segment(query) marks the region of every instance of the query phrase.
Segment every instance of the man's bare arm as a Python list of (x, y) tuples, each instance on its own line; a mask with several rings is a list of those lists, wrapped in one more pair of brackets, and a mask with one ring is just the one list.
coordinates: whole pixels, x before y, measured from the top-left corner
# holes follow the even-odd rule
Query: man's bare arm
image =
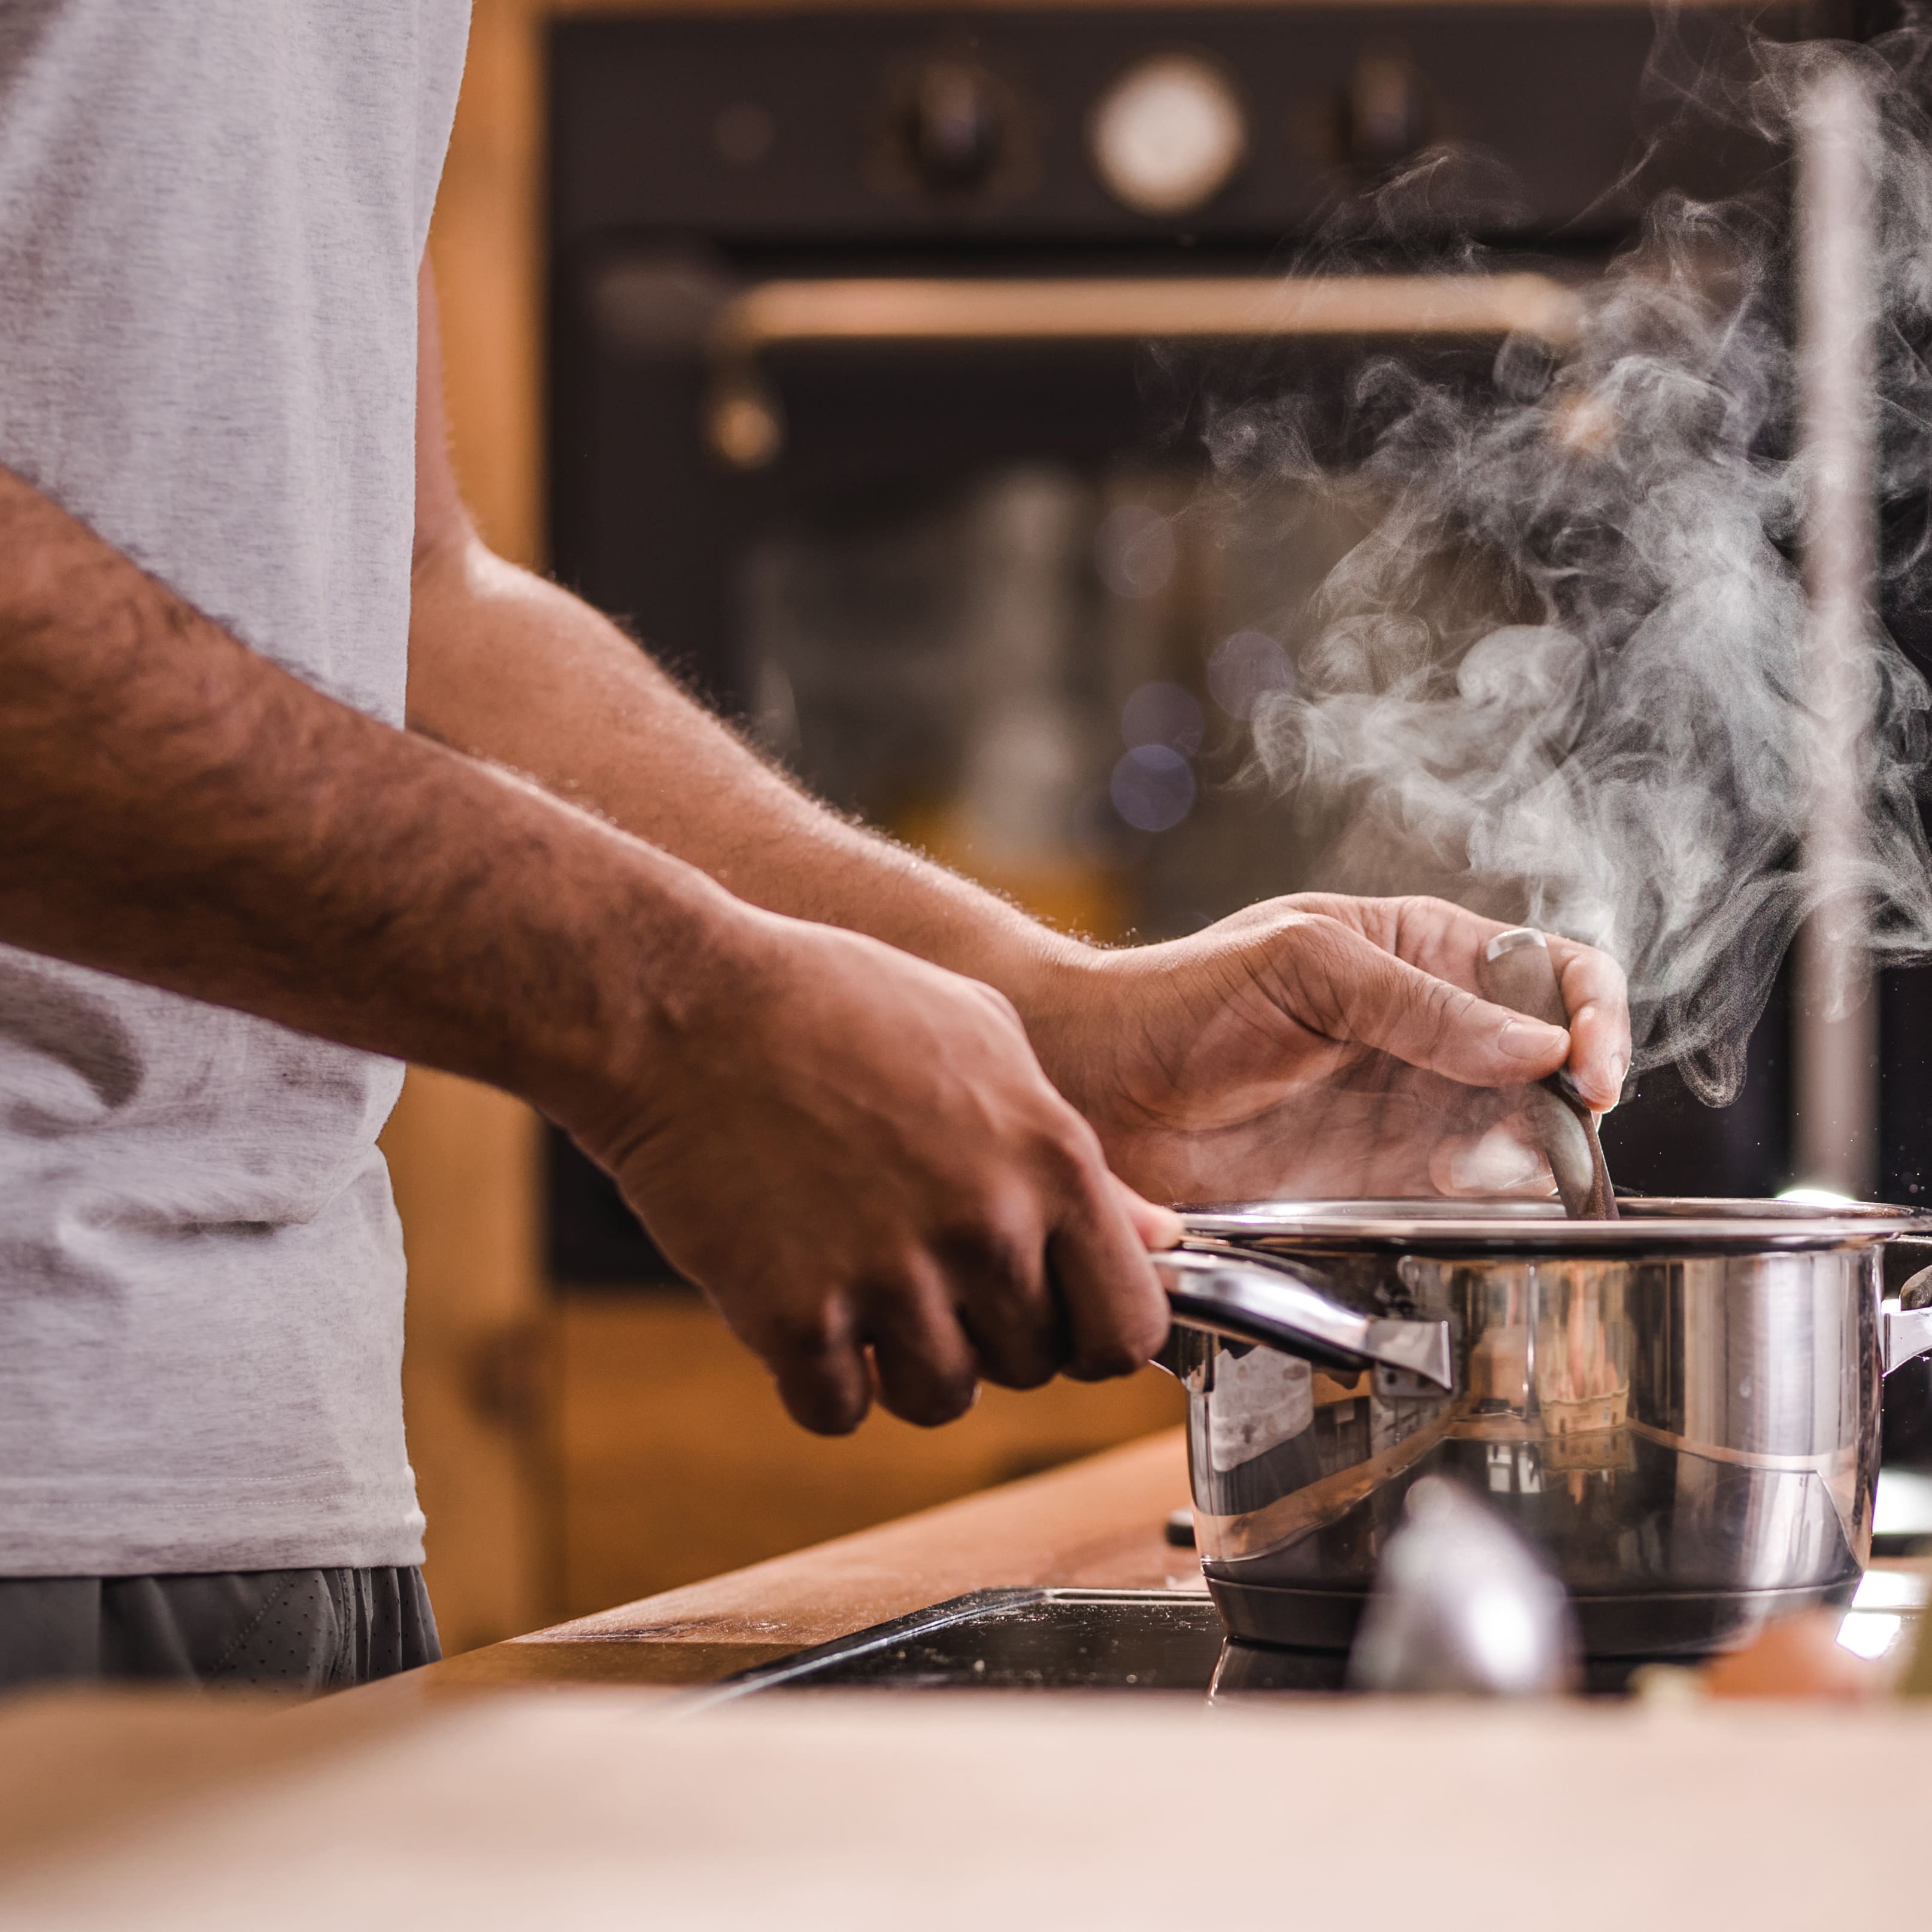
[(407, 1054), (550, 1100), (650, 1029), (730, 902), (703, 876), (524, 782), (334, 702), (244, 646), (9, 472), (0, 474), (0, 938), (380, 1051)]
[(711, 1292), (740, 1335), (766, 1357), (794, 1414), (821, 1430), (853, 1426), (876, 1390), (901, 1414), (932, 1423), (960, 1412), (981, 1374), (1025, 1384), (1054, 1372), (1122, 1372), (1157, 1346), (1166, 1321), (1142, 1241), (1167, 1225), (1112, 1180), (1093, 1133), (1045, 1080), (1010, 1009), (984, 989), (872, 941), (747, 907), (697, 870), (514, 777), (333, 701), (250, 650), (11, 473), (0, 470), (0, 939), (502, 1084), (544, 1107), (610, 1169), (670, 1257)]
[(434, 290), (425, 268), (422, 284), (416, 561), (409, 700), (410, 725), (480, 756), (502, 761), (699, 867), (737, 896), (783, 914), (862, 931), (928, 959), (994, 983), (1021, 1004), (1042, 965), (1077, 968), (1089, 954), (988, 892), (832, 812), (802, 792), (684, 692), (611, 622), (562, 589), (499, 559), (478, 540), (460, 501), (448, 458)]

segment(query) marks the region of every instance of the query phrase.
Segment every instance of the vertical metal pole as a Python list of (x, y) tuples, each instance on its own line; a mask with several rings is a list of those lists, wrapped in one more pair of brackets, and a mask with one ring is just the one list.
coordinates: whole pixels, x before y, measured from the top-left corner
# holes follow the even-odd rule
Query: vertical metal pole
[(1878, 146), (1873, 104), (1856, 72), (1844, 63), (1822, 68), (1808, 83), (1796, 113), (1797, 382), (1806, 493), (1802, 559), (1810, 613), (1800, 684), (1809, 711), (1810, 805), (1801, 858), (1816, 907), (1799, 934), (1796, 962), (1792, 1108), (1796, 1178), (1805, 1184), (1869, 1198), (1877, 1180), (1877, 1011), (1868, 941), (1870, 907), (1858, 875), (1868, 848), (1867, 747), (1871, 720), (1871, 661), (1876, 548), (1874, 343), (1878, 273), (1873, 200)]

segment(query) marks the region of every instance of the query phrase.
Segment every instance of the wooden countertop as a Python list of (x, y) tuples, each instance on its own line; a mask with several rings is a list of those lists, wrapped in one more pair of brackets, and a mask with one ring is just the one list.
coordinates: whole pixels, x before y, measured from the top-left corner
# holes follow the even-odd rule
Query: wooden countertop
[[(1932, 1756), (1932, 1711), (1911, 1707), (1510, 1706), (1290, 1700), (1249, 1709), (1174, 1699), (848, 1694), (757, 1700), (691, 1714), (674, 1696), (611, 1688), (501, 1693), (417, 1706), (398, 1725), (360, 1738), (310, 1730), (305, 1758), (270, 1754), (262, 1738), (312, 1722), (182, 1700), (170, 1717), (230, 1772), (0, 1864), (0, 1921), (12, 1932), (341, 1932), (599, 1931), (661, 1926), (692, 1932), (981, 1932), (1034, 1927), (1134, 1932), (1341, 1926), (1477, 1932), (1529, 1923), (1575, 1932), (1812, 1932), (1841, 1924), (1880, 1932), (1924, 1923), (1924, 1768)], [(84, 1760), (111, 1764), (130, 1726), (154, 1731), (155, 1707), (30, 1702), (0, 1716), (0, 1808)], [(52, 1736), (68, 1741), (65, 1767), (26, 1754)]]
[(1842, 1922), (1882, 1931), (1922, 1922), (1932, 1882), (1922, 1853), (1924, 1766), (1932, 1760), (1932, 1700), (1859, 1705), (1262, 1700), (1239, 1705), (1130, 1696), (814, 1694), (704, 1707), (668, 1691), (981, 1586), (1162, 1585), (1189, 1565), (1160, 1536), (1166, 1512), (1185, 1499), (1180, 1442), (1172, 1432), (1040, 1478), (312, 1706), (182, 1693), (57, 1694), (0, 1703), (0, 1924), (20, 1932), (241, 1932), (463, 1926), (465, 1932), (673, 1925), (694, 1932), (985, 1932), (989, 1926), (1160, 1932), (1204, 1919), (1234, 1932), (1300, 1922), (1480, 1932), (1529, 1918), (1574, 1932), (1810, 1931)]
[(784, 1557), (465, 1654), (353, 1696), (388, 1702), (459, 1689), (586, 1682), (686, 1684), (713, 1679), (979, 1588), (1006, 1586), (1156, 1587), (1198, 1575), (1192, 1553), (1165, 1542), (1166, 1517), (1188, 1502), (1184, 1435), (1177, 1429), (1072, 1465)]

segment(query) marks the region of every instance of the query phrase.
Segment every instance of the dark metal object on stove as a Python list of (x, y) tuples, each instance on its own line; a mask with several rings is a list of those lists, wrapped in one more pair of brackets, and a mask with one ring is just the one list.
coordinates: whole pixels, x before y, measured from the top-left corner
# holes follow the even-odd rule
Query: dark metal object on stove
[[(1618, 1210), (1593, 1112), (1564, 1069), (1537, 1084), (1534, 1126), (1548, 1160), (1566, 1212), (1574, 1218), (1616, 1218)], [(1568, 1028), (1570, 1018), (1544, 935), (1534, 927), (1508, 929), (1490, 940), (1478, 964), (1478, 983), (1484, 997), (1492, 1002), (1558, 1027)]]
[(1932, 1347), (1932, 1270), (1913, 1276), (1896, 1300), (1881, 1296), (1883, 1244), (1932, 1243), (1932, 1217), (1877, 1206), (1821, 1210), (1766, 1202), (1628, 1200), (1619, 1221), (1570, 1222), (1550, 1202), (1274, 1203), (1191, 1213), (1193, 1235), (1288, 1262), (1364, 1322), (1448, 1323), (1454, 1343), (1452, 1389), (1386, 1364), (1346, 1377), (1192, 1328), (1178, 1330), (1162, 1358), (1189, 1386), (1190, 1468), (1198, 1544), (1208, 1583), (1235, 1636), (1304, 1646), (1347, 1646), (1408, 1490), (1426, 1474), (1448, 1474), (1475, 1486), (1532, 1542), (1572, 1595), (1588, 1654), (1600, 1658), (1696, 1654), (1740, 1640), (1778, 1610), (1846, 1599), (1870, 1555), (1882, 1375)]

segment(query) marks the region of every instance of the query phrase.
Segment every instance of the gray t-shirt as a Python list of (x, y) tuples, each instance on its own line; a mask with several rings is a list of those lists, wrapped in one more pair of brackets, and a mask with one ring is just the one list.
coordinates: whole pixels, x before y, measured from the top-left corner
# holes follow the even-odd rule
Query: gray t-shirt
[[(454, 106), (469, 22), (464, 0), (8, 0), (0, 6), (0, 460), (250, 645), (324, 691), (391, 722), (403, 711), (412, 532), (416, 280)], [(400, 1232), (376, 1136), (396, 1097), (400, 1067), (248, 1017), (9, 948), (0, 948), (0, 1575), (118, 1574), (417, 1562), (422, 1526), (404, 1442), (400, 1390), (404, 1273)]]

